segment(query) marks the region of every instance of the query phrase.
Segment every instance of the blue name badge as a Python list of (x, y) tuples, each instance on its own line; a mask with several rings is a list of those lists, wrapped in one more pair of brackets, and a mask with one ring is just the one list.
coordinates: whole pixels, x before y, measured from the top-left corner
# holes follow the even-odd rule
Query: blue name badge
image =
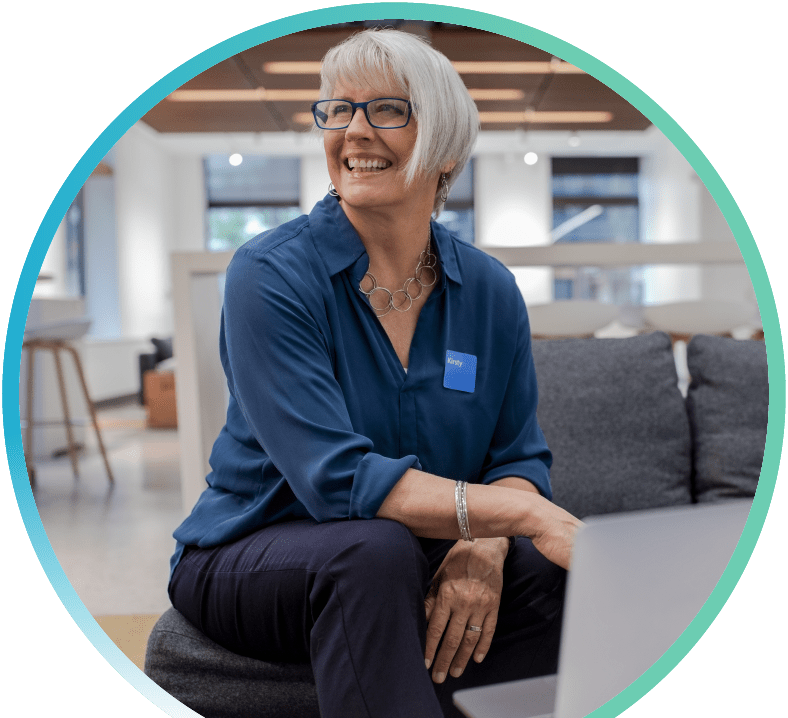
[(473, 355), (447, 350), (443, 386), (450, 389), (473, 393), (475, 389), (475, 385), (477, 361), (477, 357)]

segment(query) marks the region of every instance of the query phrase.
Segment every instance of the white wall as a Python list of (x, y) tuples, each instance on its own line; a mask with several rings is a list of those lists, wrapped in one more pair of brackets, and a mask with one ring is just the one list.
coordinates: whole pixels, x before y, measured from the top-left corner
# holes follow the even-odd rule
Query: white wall
[(176, 156), (171, 159), (173, 180), (172, 192), (173, 206), (173, 222), (174, 232), (171, 238), (170, 251), (204, 251), (206, 240), (206, 189), (204, 177), (202, 156)]
[[(644, 156), (641, 165), (641, 228), (643, 241), (657, 243), (692, 242), (701, 240), (701, 195), (707, 193), (695, 172), (676, 148), (659, 132), (654, 138), (655, 148)], [(701, 300), (701, 267), (661, 265), (644, 269), (644, 300), (647, 305), (678, 301)]]
[[(475, 157), (474, 176), (474, 206), (476, 218), (476, 241), (479, 246), (535, 246), (549, 244), (552, 220), (551, 171), (549, 160), (545, 157), (530, 167), (523, 162), (523, 152), (510, 151), (502, 154), (485, 153)], [(526, 302), (532, 305), (551, 301), (553, 296), (553, 270), (548, 268), (531, 268), (520, 267), (512, 269)]]
[(302, 155), (300, 185), (300, 205), (303, 212), (308, 214), (317, 202), (321, 200), (327, 194), (330, 178), (325, 157), (321, 150), (320, 154), (314, 154)]
[[(118, 257), (122, 335), (126, 338), (142, 338), (154, 335), (170, 335), (173, 327), (169, 269), (169, 255), (176, 243), (176, 214), (178, 206), (175, 188), (177, 179), (185, 179), (176, 170), (176, 164), (172, 157), (161, 148), (154, 132), (138, 122), (115, 145), (115, 166)], [(180, 219), (191, 224), (189, 216)]]
[(147, 339), (130, 339), (120, 338), (108, 340), (86, 338), (80, 343), (84, 369), (91, 397), (94, 402), (137, 394), (140, 386), (138, 354), (151, 352), (153, 348)]
[[(755, 304), (755, 296), (746, 267), (704, 267), (701, 273), (701, 293), (705, 298), (713, 300), (736, 301), (743, 301)], [(703, 191), (700, 198), (701, 235), (708, 241), (730, 242), (735, 240), (729, 227), (713, 198), (708, 192)]]

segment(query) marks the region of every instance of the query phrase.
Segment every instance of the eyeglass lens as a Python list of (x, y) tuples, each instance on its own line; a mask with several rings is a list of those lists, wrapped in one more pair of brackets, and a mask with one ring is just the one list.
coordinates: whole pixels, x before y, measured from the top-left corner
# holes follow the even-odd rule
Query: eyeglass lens
[[(368, 103), (366, 108), (368, 121), (375, 127), (392, 128), (404, 126), (408, 118), (408, 104), (406, 100), (394, 99), (377, 99)], [(353, 107), (350, 102), (339, 100), (328, 100), (315, 103), (315, 116), (320, 127), (330, 129), (338, 129), (346, 127), (350, 124), (353, 113)]]

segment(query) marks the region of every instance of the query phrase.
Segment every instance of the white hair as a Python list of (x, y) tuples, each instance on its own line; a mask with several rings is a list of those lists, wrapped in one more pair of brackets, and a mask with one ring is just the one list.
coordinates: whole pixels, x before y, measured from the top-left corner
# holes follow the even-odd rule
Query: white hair
[[(463, 82), (446, 57), (418, 36), (392, 29), (371, 29), (353, 35), (328, 51), (322, 62), (320, 99), (332, 99), (334, 88), (339, 81), (370, 87), (381, 81), (394, 83), (412, 103), (413, 117), (418, 123), (417, 137), (413, 152), (406, 165), (406, 181), (409, 185), (418, 174), (435, 174), (448, 164), (456, 163), (446, 179), (450, 188), (470, 157), (479, 129), (478, 111)], [(437, 217), (443, 207), (439, 182), (432, 210)]]

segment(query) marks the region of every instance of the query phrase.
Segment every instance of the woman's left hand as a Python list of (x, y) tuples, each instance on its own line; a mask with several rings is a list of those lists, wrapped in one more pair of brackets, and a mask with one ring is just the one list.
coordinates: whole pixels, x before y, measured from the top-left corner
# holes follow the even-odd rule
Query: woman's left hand
[[(426, 616), (428, 622), (425, 660), (428, 668), (432, 665), (432, 678), (437, 683), (442, 683), (448, 674), (459, 678), (472, 654), (477, 662), (481, 662), (489, 649), (497, 623), (498, 612), (503, 585), (503, 564), (508, 552), (508, 538), (483, 538), (472, 542), (458, 541), (450, 550), (436, 573), (425, 601)], [(469, 625), (482, 627), (481, 632), (468, 630)], [(440, 642), (440, 651), (434, 656)]]

